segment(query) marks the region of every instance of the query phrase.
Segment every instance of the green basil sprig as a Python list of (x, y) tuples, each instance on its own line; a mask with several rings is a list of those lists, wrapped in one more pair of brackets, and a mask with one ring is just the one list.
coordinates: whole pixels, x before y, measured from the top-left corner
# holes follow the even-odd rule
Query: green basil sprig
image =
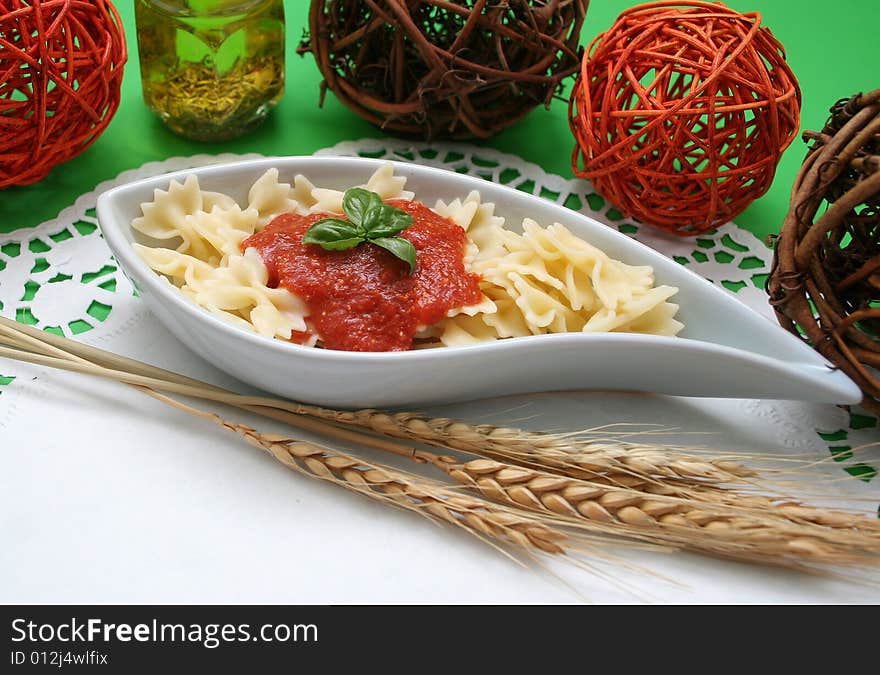
[(412, 217), (404, 211), (384, 203), (378, 194), (362, 188), (350, 188), (344, 194), (342, 204), (344, 213), (349, 220), (334, 218), (324, 218), (311, 225), (302, 238), (302, 243), (319, 245), (326, 250), (347, 250), (365, 242), (369, 242), (387, 250), (400, 259), (408, 263), (411, 273), (415, 270), (416, 252), (411, 242), (397, 235), (412, 223)]

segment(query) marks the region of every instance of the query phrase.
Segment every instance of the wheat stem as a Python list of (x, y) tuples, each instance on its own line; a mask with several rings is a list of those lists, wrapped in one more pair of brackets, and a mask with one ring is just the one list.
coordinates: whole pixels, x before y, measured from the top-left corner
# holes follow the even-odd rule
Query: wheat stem
[(403, 456), (409, 456), (415, 451), (413, 447), (334, 426), (322, 421), (303, 416), (275, 415), (264, 407), (253, 404), (262, 398), (243, 396), (209, 385), (204, 385), (195, 380), (185, 382), (165, 380), (157, 377), (107, 368), (48, 344), (42, 344), (25, 336), (10, 335), (6, 326), (0, 324), (0, 336), (7, 335), (0, 342), (12, 347), (0, 346), (0, 356), (44, 366), (116, 380), (146, 391), (159, 390), (232, 405), (287, 422), (307, 431), (332, 437), (336, 439)]
[[(25, 337), (87, 360), (107, 369), (125, 373), (126, 381), (136, 383), (132, 376), (150, 378), (137, 381), (147, 386), (161, 386), (167, 390), (233, 405), (343, 440), (334, 430), (339, 426), (305, 426), (304, 417), (347, 427), (356, 427), (381, 435), (380, 449), (406, 455), (411, 449), (387, 444), (389, 437), (437, 447), (484, 455), (537, 467), (550, 471), (579, 471), (582, 478), (608, 479), (625, 485), (637, 479), (656, 484), (655, 478), (663, 478), (668, 485), (676, 481), (706, 485), (715, 482), (735, 482), (755, 474), (739, 463), (726, 459), (705, 459), (674, 454), (659, 448), (639, 444), (597, 442), (577, 438), (570, 434), (551, 434), (490, 425), (474, 425), (450, 418), (431, 418), (409, 412), (387, 413), (375, 410), (341, 411), (260, 396), (242, 396), (196, 380), (66, 338), (47, 333), (0, 317), (0, 332), (12, 339)], [(367, 436), (349, 436), (349, 441), (377, 447)]]

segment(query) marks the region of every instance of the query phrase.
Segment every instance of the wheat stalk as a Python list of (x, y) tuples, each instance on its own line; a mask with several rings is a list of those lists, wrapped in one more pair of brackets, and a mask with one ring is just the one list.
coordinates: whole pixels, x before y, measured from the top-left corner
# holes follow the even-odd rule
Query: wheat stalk
[[(682, 547), (740, 560), (798, 567), (808, 564), (875, 564), (880, 542), (880, 527), (875, 521), (845, 513), (814, 509), (795, 503), (779, 503), (767, 497), (709, 490), (696, 485), (694, 494), (682, 494), (656, 477), (628, 476), (639, 489), (619, 485), (593, 471), (585, 481), (576, 468), (572, 476), (563, 474), (572, 467), (556, 447), (544, 445), (557, 473), (483, 458), (469, 462), (338, 428), (324, 420), (295, 418), (298, 424), (350, 441), (366, 440), (375, 448), (432, 464), (461, 485), (478, 490), (485, 496), (509, 506), (505, 507), (466, 495), (447, 486), (303, 441), (261, 433), (158, 393), (153, 387), (233, 404), (288, 421), (290, 410), (279, 411), (262, 405), (262, 397), (244, 397), (179, 376), (170, 381), (154, 376), (164, 371), (90, 348), (75, 354), (26, 332), (11, 330), (0, 321), (0, 331), (10, 347), (0, 348), (0, 355), (114, 379), (134, 385), (169, 404), (215, 422), (265, 450), (291, 468), (463, 528), (492, 542), (512, 543), (524, 550), (561, 553), (566, 528), (604, 534), (625, 535), (648, 542)], [(131, 368), (135, 373), (92, 364), (82, 353), (96, 350), (106, 364)], [(497, 435), (490, 431), (499, 449), (508, 430)], [(389, 417), (374, 410), (360, 420)], [(423, 439), (427, 434), (417, 429), (409, 433)], [(447, 434), (460, 440), (465, 436), (448, 430)]]
[(756, 475), (737, 461), (722, 458), (707, 460), (695, 457), (686, 457), (643, 444), (598, 442), (568, 434), (554, 434), (486, 424), (475, 425), (451, 418), (430, 418), (411, 412), (388, 413), (376, 410), (338, 411), (310, 406), (301, 406), (302, 412), (333, 422), (365, 428), (385, 436), (416, 441), (428, 445), (502, 458), (552, 469), (577, 469), (587, 477), (598, 477), (609, 471), (616, 471), (624, 475), (637, 475), (689, 480), (727, 482)]
[[(243, 396), (75, 341), (38, 330), (0, 317), (0, 340), (19, 349), (29, 349), (57, 358), (41, 360), (16, 351), (4, 353), (9, 357), (116, 379), (140, 387), (149, 393), (154, 387), (229, 404), (301, 427), (310, 431), (407, 457), (414, 457), (418, 448), (343, 430), (309, 418), (304, 411), (320, 414), (323, 421), (346, 423), (421, 441), (433, 441), (434, 445), (461, 450), (509, 461), (525, 466), (606, 485), (641, 490), (652, 495), (677, 496), (723, 503), (760, 510), (772, 507), (784, 508), (790, 517), (834, 527), (851, 528), (855, 515), (811, 509), (791, 500), (783, 505), (769, 498), (718, 489), (711, 483), (699, 481), (687, 485), (687, 477), (723, 480), (733, 476), (746, 477), (752, 472), (726, 460), (696, 461), (688, 457), (674, 456), (663, 466), (664, 453), (655, 447), (624, 443), (594, 443), (599, 452), (580, 454), (560, 448), (560, 436), (487, 425), (468, 425), (449, 418), (426, 418), (410, 413), (387, 414), (380, 411), (336, 411), (261, 397)], [(620, 461), (606, 467), (602, 458), (615, 454)], [(480, 447), (480, 437), (490, 440), (487, 447)], [(80, 365), (59, 363), (62, 357)], [(110, 368), (92, 363), (90, 359), (98, 360)], [(675, 483), (684, 480), (687, 488)]]
[[(221, 402), (291, 424), (305, 430), (347, 442), (410, 458), (419, 453), (417, 448), (330, 425), (326, 422), (330, 415), (357, 416), (361, 420), (373, 420), (377, 429), (386, 428), (389, 416), (378, 411), (350, 413), (321, 409), (324, 419), (319, 419), (266, 405), (266, 401), (285, 408), (308, 409), (313, 407), (261, 397), (243, 396), (83, 344), (11, 322), (0, 317), (0, 341), (13, 346), (13, 350), (0, 348), (0, 355), (44, 365), (118, 380), (134, 386), (151, 395), (160, 390)], [(482, 452), (485, 456), (516, 461), (521, 465), (542, 469), (607, 485), (642, 490), (648, 493), (722, 503), (741, 503), (747, 496), (731, 492), (710, 483), (682, 478), (682, 469), (698, 463), (674, 457), (662, 476), (639, 474), (649, 467), (638, 458), (623, 457), (632, 466), (622, 469), (617, 463), (605, 468), (598, 452), (581, 461), (578, 454), (560, 450), (546, 441), (556, 441), (557, 437), (530, 432), (521, 432), (527, 437), (533, 436), (541, 441), (536, 448), (518, 441), (513, 429), (482, 425), (479, 431), (490, 437), (489, 449)], [(456, 420), (437, 418), (431, 434), (439, 434), (438, 428), (447, 428), (450, 441), (443, 447), (474, 446), (473, 440), (455, 430)], [(419, 430), (411, 419), (404, 425), (408, 413), (396, 414), (398, 429), (409, 429), (407, 435), (422, 439), (429, 435)], [(100, 360), (107, 365), (127, 369), (122, 371), (96, 364), (75, 352)], [(508, 438), (513, 446), (523, 446), (524, 452), (506, 447), (500, 438)], [(608, 447), (618, 453), (626, 451), (626, 443)], [(713, 474), (719, 481), (727, 474)], [(26, 355), (14, 350), (30, 350)], [(705, 478), (706, 467), (699, 469)], [(658, 460), (662, 454), (654, 450)], [(696, 476), (698, 469), (689, 472)]]

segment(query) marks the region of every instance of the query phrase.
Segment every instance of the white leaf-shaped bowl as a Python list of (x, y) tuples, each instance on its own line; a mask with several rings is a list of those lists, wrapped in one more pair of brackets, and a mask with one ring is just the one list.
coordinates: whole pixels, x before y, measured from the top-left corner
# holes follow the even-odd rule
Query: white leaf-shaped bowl
[(571, 333), (514, 338), (470, 346), (387, 353), (344, 352), (311, 348), (259, 336), (214, 316), (189, 301), (134, 254), (131, 244), (137, 239), (129, 224), (141, 213), (140, 204), (152, 200), (155, 188), (166, 189), (171, 181), (195, 172), (203, 189), (227, 193), (243, 204), (251, 184), (269, 168), (278, 168), (281, 180), (291, 182), (296, 174), (303, 173), (317, 185), (341, 189), (364, 183), (382, 160), (339, 157), (279, 157), (209, 166), (160, 176), (120, 186), (101, 195), (96, 206), (103, 235), (123, 269), (158, 319), (198, 355), (247, 383), (285, 397), (311, 403), (341, 407), (408, 407), (520, 393), (573, 389), (644, 391), (676, 395), (746, 398), (775, 398), (837, 403), (857, 403), (862, 397), (856, 385), (807, 345), (747, 307), (731, 295), (655, 251), (590, 218), (553, 203), (485, 180), (416, 164), (395, 163), (395, 173), (407, 177), (407, 187), (429, 206), (439, 198), (448, 201), (477, 189), (513, 229), (527, 216), (545, 225), (558, 221), (611, 256), (630, 264), (653, 266), (657, 283), (678, 286), (679, 318), (686, 326), (678, 338), (618, 333)]

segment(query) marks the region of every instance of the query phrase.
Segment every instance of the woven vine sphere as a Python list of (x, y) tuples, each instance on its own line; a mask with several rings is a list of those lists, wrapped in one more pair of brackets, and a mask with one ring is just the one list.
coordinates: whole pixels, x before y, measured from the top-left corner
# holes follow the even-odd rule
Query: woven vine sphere
[(781, 153), (792, 141), (799, 125), (800, 90), (778, 43), (756, 13), (741, 14), (718, 3), (693, 2), (682, 5), (662, 2), (636, 6), (622, 13), (613, 25), (589, 44), (570, 101), (570, 125), (577, 142), (571, 163), (576, 174), (590, 179), (599, 193), (625, 213), (674, 234), (692, 235), (715, 228), (736, 216), (769, 188)]
[(880, 415), (880, 377), (875, 369), (880, 368), (880, 94), (879, 90), (840, 101), (831, 110), (832, 115), (820, 133), (804, 132), (804, 139), (811, 143), (807, 156), (795, 180), (790, 207), (776, 240), (774, 262), (767, 286), (778, 319), (783, 326), (806, 340), (860, 385), (864, 395), (863, 406)]
[(126, 46), (121, 23), (114, 7), (105, 0), (0, 0), (0, 188), (31, 183), (42, 179), (52, 168), (82, 152), (103, 132), (118, 107), (123, 65), (126, 59)]
[(310, 38), (300, 46), (299, 52), (311, 51), (324, 78), (322, 88), (329, 88), (343, 104), (371, 123), (390, 133), (423, 138), (488, 138), (517, 121), (538, 104), (548, 105), (563, 79), (575, 73), (579, 62), (578, 39), (589, 0), (312, 0), (309, 20)]

